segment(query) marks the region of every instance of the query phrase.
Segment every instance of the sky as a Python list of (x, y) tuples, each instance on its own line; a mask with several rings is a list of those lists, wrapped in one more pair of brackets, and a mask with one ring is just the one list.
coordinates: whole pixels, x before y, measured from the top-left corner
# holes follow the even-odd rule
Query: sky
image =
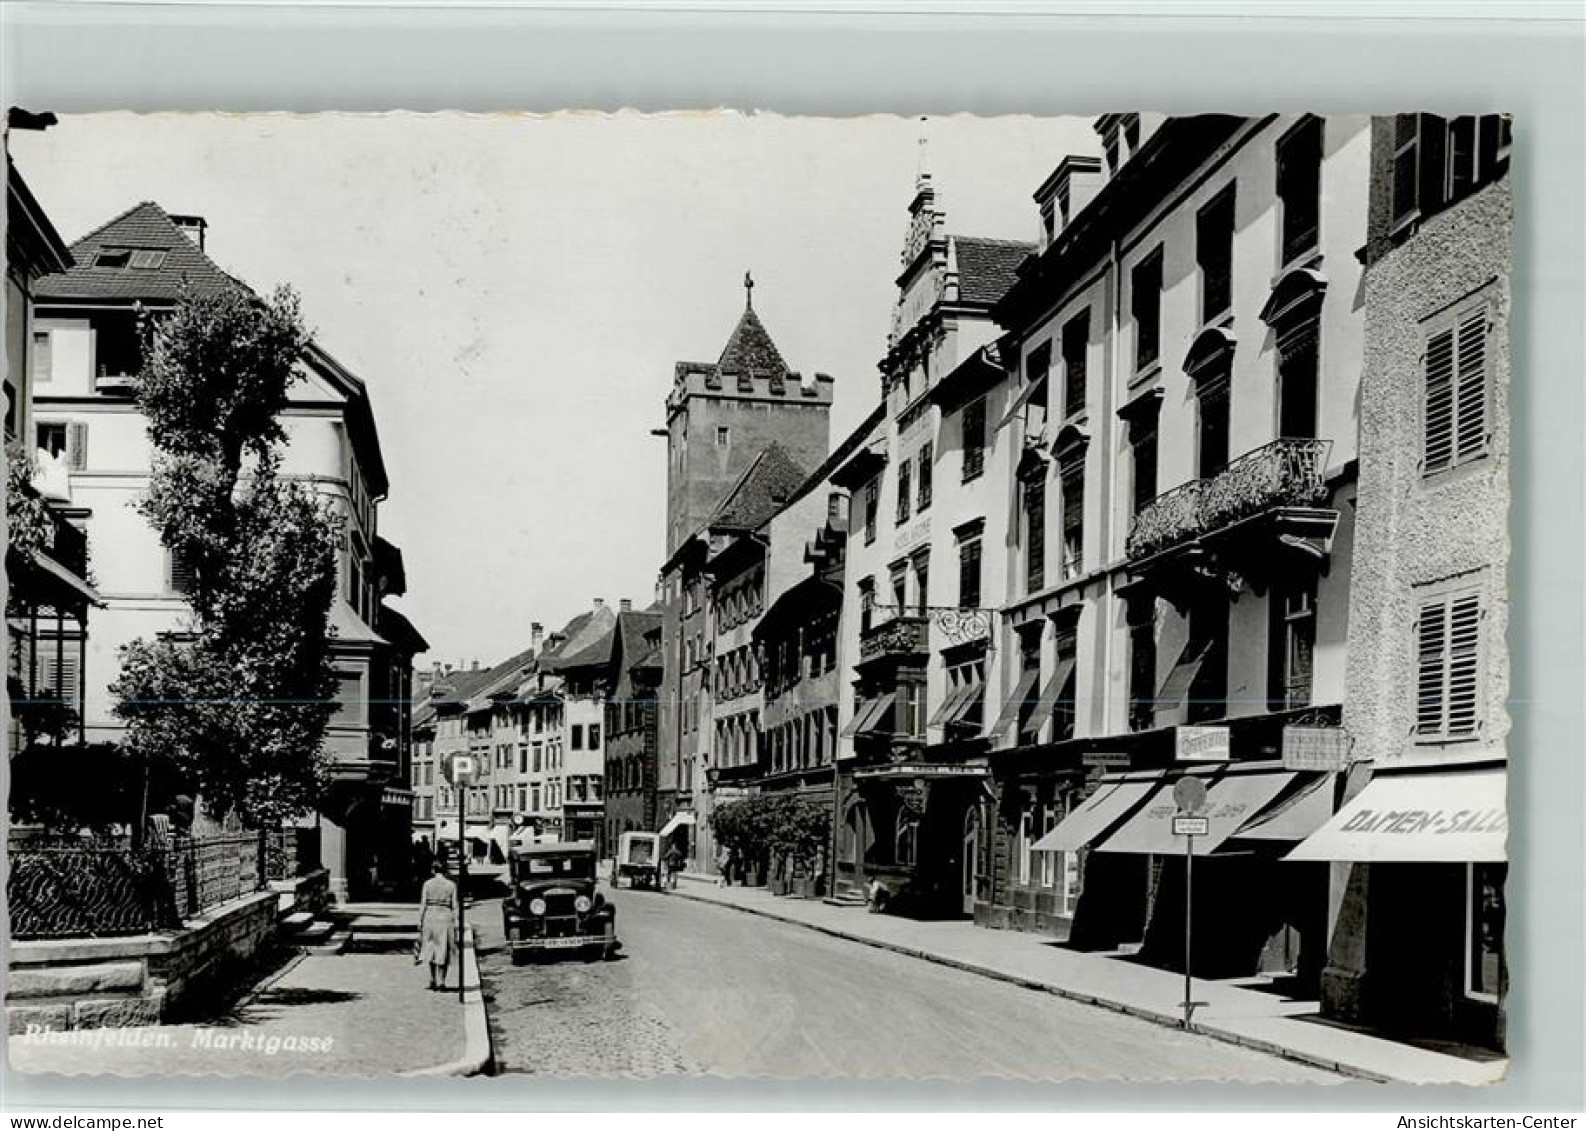
[(743, 274), (753, 271), (755, 308), (792, 369), (834, 376), (833, 444), (874, 407), (915, 179), (923, 161), (953, 233), (1034, 240), (1038, 223), (1031, 193), (1066, 153), (1098, 150), (1088, 118), (793, 118), (764, 114), (357, 115), (69, 114), (47, 132), (13, 131), (10, 151), (37, 198), (69, 243), (140, 200), (208, 219), (207, 249), (219, 265), (263, 292), (283, 283), (296, 288), (317, 341), (368, 384), (392, 488), (378, 515), (380, 532), (403, 550), (409, 590), (393, 600), (432, 644), (418, 663), (491, 664), (525, 647), (534, 620), (554, 631), (598, 598), (650, 603), (663, 553), (666, 441), (657, 437), (676, 360), (715, 361), (744, 307)]

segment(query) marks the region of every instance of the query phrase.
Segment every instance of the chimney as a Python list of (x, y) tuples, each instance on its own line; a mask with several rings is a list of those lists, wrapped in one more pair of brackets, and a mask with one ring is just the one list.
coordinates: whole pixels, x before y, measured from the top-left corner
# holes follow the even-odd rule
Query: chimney
[(632, 612), (632, 601), (628, 598), (622, 598), (619, 602), (619, 611), (624, 612)]
[(169, 219), (201, 250), (205, 249), (207, 222), (203, 217), (195, 215), (172, 215)]
[(593, 608), (596, 610), (602, 610), (605, 606), (604, 598), (597, 597), (593, 599)]
[(531, 645), (537, 654), (541, 650), (543, 639), (543, 625), (539, 622), (531, 622)]
[(477, 658), (474, 658), (471, 663), (471, 670), (475, 672), (479, 671), (479, 662)]

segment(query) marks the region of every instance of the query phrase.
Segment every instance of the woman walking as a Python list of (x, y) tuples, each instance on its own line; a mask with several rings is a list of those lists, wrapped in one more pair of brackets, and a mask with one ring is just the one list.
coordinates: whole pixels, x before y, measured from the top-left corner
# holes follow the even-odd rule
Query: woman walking
[(454, 937), (457, 919), (458, 888), (446, 875), (445, 862), (438, 857), (433, 864), (433, 875), (424, 885), (421, 892), (419, 920), (420, 946), (417, 961), (429, 963), (430, 990), (445, 989), (446, 972), (457, 942)]

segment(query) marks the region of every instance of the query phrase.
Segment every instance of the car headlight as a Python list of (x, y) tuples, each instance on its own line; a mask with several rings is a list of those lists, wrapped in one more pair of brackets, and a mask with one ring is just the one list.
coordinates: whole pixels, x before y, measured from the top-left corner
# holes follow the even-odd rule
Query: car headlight
[(541, 898), (534, 898), (529, 903), (528, 908), (531, 914), (538, 915), (544, 915), (547, 909), (547, 905), (545, 900)]
[(592, 906), (592, 903), (588, 896), (580, 895), (575, 899), (574, 904), (575, 909), (578, 913), (583, 914), (589, 912)]

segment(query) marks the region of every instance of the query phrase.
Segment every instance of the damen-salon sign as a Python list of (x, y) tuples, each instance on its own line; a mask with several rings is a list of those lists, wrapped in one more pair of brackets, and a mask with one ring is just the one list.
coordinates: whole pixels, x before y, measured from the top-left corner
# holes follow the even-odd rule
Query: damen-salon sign
[(1381, 810), (1361, 809), (1350, 817), (1342, 827), (1341, 831), (1391, 835), (1430, 834), (1434, 835), (1496, 833), (1505, 831), (1507, 827), (1506, 812), (1500, 808), (1437, 810)]

